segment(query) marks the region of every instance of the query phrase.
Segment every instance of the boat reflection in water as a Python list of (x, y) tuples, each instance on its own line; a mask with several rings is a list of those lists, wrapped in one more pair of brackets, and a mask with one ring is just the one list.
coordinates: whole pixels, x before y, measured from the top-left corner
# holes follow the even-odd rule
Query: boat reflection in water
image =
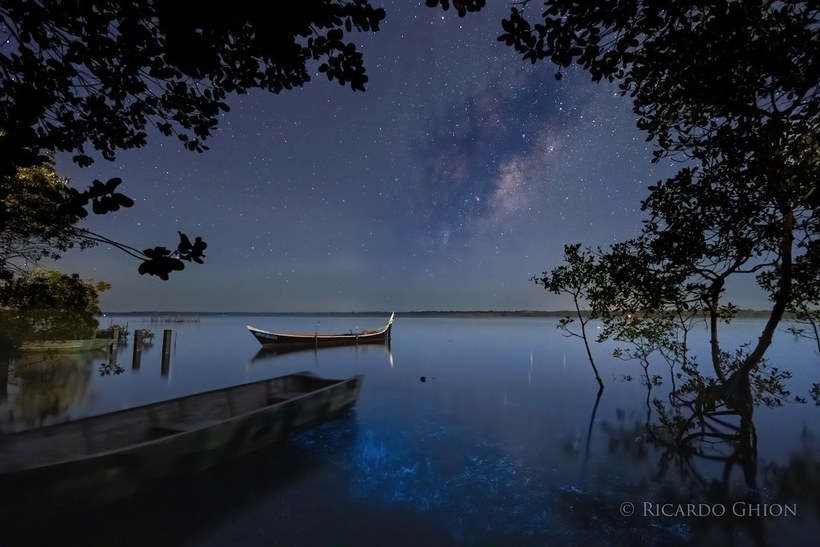
[(326, 355), (329, 359), (337, 354), (333, 352), (350, 350), (355, 351), (376, 351), (383, 350), (387, 356), (391, 369), (393, 366), (393, 357), (389, 340), (383, 344), (370, 344), (352, 348), (348, 347), (331, 346), (319, 347), (290, 346), (274, 347), (264, 347), (260, 348), (250, 361), (251, 364), (257, 364), (263, 362), (297, 354), (301, 357), (303, 357), (313, 354), (318, 361), (320, 355)]
[[(322, 377), (345, 378), (363, 373), (367, 382), (354, 410), (264, 450), (200, 474), (164, 483), (152, 493), (104, 506), (104, 511), (69, 510), (68, 517), (35, 509), (18, 519), (0, 516), (0, 545), (56, 545), (67, 537), (82, 545), (201, 545), (271, 545), (513, 545), (525, 547), (611, 543), (638, 545), (814, 545), (820, 526), (820, 437), (815, 404), (793, 404), (816, 381), (818, 358), (812, 346), (780, 335), (774, 358), (789, 363), (792, 379), (766, 373), (730, 392), (725, 382), (705, 366), (701, 377), (680, 366), (643, 368), (612, 359), (600, 361), (608, 382), (602, 394), (590, 376), (584, 349), (559, 335), (552, 319), (402, 318), (400, 334), (391, 343), (288, 351), (260, 351), (243, 327), (256, 321), (292, 323), (294, 330), (313, 331), (310, 318), (245, 316), (213, 316), (178, 327), (171, 376), (161, 377), (160, 347), (145, 351), (139, 371), (124, 357), (125, 374), (102, 376), (91, 370), (89, 403), (68, 410), (73, 419), (308, 370)], [(733, 322), (726, 332), (743, 340), (756, 333), (763, 321)], [(358, 316), (323, 320), (327, 331), (343, 332)], [(3, 511), (15, 509), (20, 490), (1, 490)], [(687, 516), (690, 506), (712, 509), (712, 516)], [(708, 335), (691, 339), (709, 355)], [(631, 503), (635, 513), (628, 517), (621, 509)], [(396, 368), (387, 365), (393, 353), (399, 357)], [(9, 399), (17, 395), (18, 384), (10, 384)], [(149, 322), (128, 318), (137, 329)]]

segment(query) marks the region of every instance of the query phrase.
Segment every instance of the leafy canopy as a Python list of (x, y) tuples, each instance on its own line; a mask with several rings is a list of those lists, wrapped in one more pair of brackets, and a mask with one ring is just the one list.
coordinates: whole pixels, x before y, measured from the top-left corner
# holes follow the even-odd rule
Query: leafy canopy
[[(22, 190), (14, 183), (19, 169), (43, 164), (47, 155), (67, 151), (79, 165), (91, 165), (96, 154), (113, 161), (118, 151), (145, 145), (151, 126), (164, 135), (175, 136), (189, 150), (201, 152), (227, 106), (227, 95), (261, 89), (275, 93), (301, 86), (310, 81), (313, 63), (321, 74), (355, 90), (364, 90), (367, 79), (361, 54), (345, 33), (377, 31), (386, 12), (371, 6), (367, 0), (305, 0), (292, 3), (271, 18), (268, 4), (242, 0), (215, 9), (190, 0), (167, 2), (144, 0), (124, 3), (111, 0), (87, 0), (64, 2), (57, 0), (7, 0), (0, 7), (0, 143), (0, 232), (5, 235), (12, 213), (5, 202), (9, 195)], [(139, 270), (166, 279), (170, 272), (184, 268), (183, 260), (201, 262), (205, 243), (200, 237), (193, 243), (182, 233), (176, 251), (161, 246), (141, 251), (89, 232), (87, 240), (108, 242), (143, 260)], [(132, 205), (131, 200), (116, 190), (121, 180), (113, 178), (106, 182), (94, 181), (86, 191), (70, 190), (57, 202), (68, 223), (84, 215), (82, 211), (90, 204), (97, 215)]]
[(287, 11), (270, 18), (268, 4), (246, 0), (232, 1), (229, 8), (209, 9), (191, 0), (165, 2), (145, 0), (125, 3), (109, 0), (87, 0), (78, 2), (9, 0), (0, 7), (0, 34), (6, 44), (0, 52), (0, 96), (5, 97), (0, 103), (0, 149), (4, 167), (12, 160), (19, 166), (24, 151), (76, 152), (74, 159), (83, 166), (93, 162), (89, 147), (113, 161), (117, 151), (145, 145), (148, 125), (167, 135), (175, 134), (190, 150), (200, 151), (225, 110), (227, 94), (259, 89), (276, 92), (301, 86), (310, 80), (310, 61), (317, 61), (319, 71), (354, 90), (363, 90), (367, 80), (360, 51), (345, 39), (345, 31), (376, 31), (386, 13), (364, 1), (307, 0), (289, 4)]
[[(532, 2), (526, 0), (511, 8), (498, 39), (518, 51), (526, 62), (553, 61), (562, 70), (574, 64), (587, 71), (594, 82), (611, 81), (631, 99), (638, 126), (655, 145), (652, 161), (667, 158), (683, 162), (677, 175), (651, 186), (642, 207), (647, 217), (641, 235), (605, 250), (586, 251), (601, 270), (583, 290), (591, 308), (608, 321), (612, 337), (635, 329), (629, 317), (657, 317), (658, 313), (670, 314), (669, 328), (686, 323), (685, 317), (704, 313), (710, 327), (714, 368), (733, 385), (759, 365), (785, 312), (799, 310), (815, 327), (818, 314), (820, 247), (818, 221), (820, 166), (820, 5), (815, 1), (716, 0), (694, 3), (676, 0), (546, 1), (539, 13), (528, 12)], [(771, 301), (770, 316), (758, 340), (731, 365), (719, 343), (718, 324), (731, 318), (737, 308), (724, 298), (728, 281), (752, 275)], [(539, 279), (545, 288), (575, 294), (574, 277), (560, 267)], [(462, 16), (479, 2), (452, 3)], [(427, 5), (448, 7), (448, 2), (430, 0)]]
[(15, 177), (0, 178), (0, 185), (9, 185), (2, 194), (6, 196), (2, 201), (2, 207), (9, 213), (5, 228), (0, 234), (0, 271), (22, 274), (32, 265), (45, 258), (56, 259), (61, 253), (78, 243), (86, 244), (78, 239), (74, 227), (85, 211), (66, 211), (59, 206), (69, 191), (67, 180), (56, 175), (51, 164), (47, 163), (39, 166), (19, 168)]
[(56, 271), (38, 270), (26, 276), (18, 276), (0, 285), (0, 354), (0, 358), (5, 358), (8, 352), (19, 345), (21, 341), (93, 338), (98, 324), (97, 318), (100, 314), (99, 293), (111, 287), (105, 282), (96, 283), (82, 279), (76, 274), (66, 275)]

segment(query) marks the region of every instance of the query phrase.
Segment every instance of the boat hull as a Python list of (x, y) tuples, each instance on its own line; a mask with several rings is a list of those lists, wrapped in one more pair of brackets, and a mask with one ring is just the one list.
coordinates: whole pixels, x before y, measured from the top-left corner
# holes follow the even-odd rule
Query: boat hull
[[(355, 405), (362, 381), (361, 375), (342, 380), (321, 379), (309, 373), (300, 373), (108, 414), (23, 432), (0, 435), (0, 442), (4, 447), (0, 460), (0, 483), (4, 492), (15, 492), (15, 503), (21, 503), (20, 493), (34, 494), (36, 503), (45, 498), (98, 503), (124, 498), (143, 490), (160, 486), (169, 479), (205, 470), (284, 440), (296, 432), (329, 420)], [(295, 382), (301, 382), (301, 390), (291, 391)]]

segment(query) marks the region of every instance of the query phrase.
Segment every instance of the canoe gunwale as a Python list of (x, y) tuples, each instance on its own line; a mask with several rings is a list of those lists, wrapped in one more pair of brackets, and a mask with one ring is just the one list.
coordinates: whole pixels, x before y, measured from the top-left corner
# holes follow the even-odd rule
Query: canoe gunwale
[[(293, 406), (298, 408), (302, 401), (309, 398), (333, 400), (330, 390), (347, 388), (354, 391), (350, 401), (336, 412), (355, 405), (363, 376), (359, 374), (348, 378), (334, 379), (319, 377), (308, 370), (264, 380), (216, 389), (103, 414), (16, 432), (0, 432), (0, 444), (13, 441), (23, 443), (59, 435), (61, 431), (69, 431), (74, 435), (81, 434), (85, 439), (84, 454), (68, 454), (25, 466), (15, 466), (13, 459), (0, 468), (0, 479), (68, 466), (75, 466), (127, 453), (150, 450), (152, 444), (182, 442), (182, 437), (198, 435), (202, 431), (230, 428), (235, 425), (251, 422), (267, 413), (277, 413), (277, 407)], [(143, 429), (145, 435), (142, 440), (127, 442), (105, 449), (93, 449), (90, 429), (94, 423), (113, 422), (119, 417), (137, 415), (142, 412), (146, 415), (149, 425)], [(166, 422), (158, 421), (156, 414), (151, 410), (176, 404), (183, 405), (187, 401), (200, 401), (221, 393), (226, 393), (229, 415), (223, 418), (212, 418), (187, 415)], [(249, 386), (264, 386), (266, 391), (270, 389), (271, 383), (278, 381), (285, 383), (292, 380), (308, 382), (298, 391), (269, 392), (266, 404), (233, 414), (231, 394)], [(319, 423), (319, 416), (309, 419), (308, 423)], [(289, 430), (285, 436), (294, 432)]]

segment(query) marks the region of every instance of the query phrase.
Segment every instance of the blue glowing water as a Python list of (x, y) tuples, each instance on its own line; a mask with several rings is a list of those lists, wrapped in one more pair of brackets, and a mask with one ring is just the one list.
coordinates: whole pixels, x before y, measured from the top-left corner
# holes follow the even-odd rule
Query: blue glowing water
[[(88, 544), (199, 545), (577, 545), (585, 543), (622, 545), (754, 544), (758, 540), (811, 545), (819, 529), (820, 465), (818, 409), (809, 395), (810, 384), (820, 381), (820, 360), (812, 343), (780, 332), (769, 354), (773, 365), (794, 373), (786, 387), (809, 402), (755, 409), (758, 481), (763, 502), (797, 507), (797, 516), (761, 519), (646, 516), (644, 503), (718, 503), (712, 485), (724, 478), (725, 462), (665, 454), (647, 437), (645, 424), (658, 418), (639, 379), (640, 366), (610, 358), (611, 345), (594, 347), (606, 387), (596, 408), (597, 385), (579, 340), (562, 337), (553, 318), (397, 318), (390, 346), (340, 347), (280, 355), (263, 354), (244, 325), (283, 331), (344, 331), (382, 326), (387, 317), (206, 316), (195, 322), (157, 324), (144, 317), (118, 317), (102, 319), (156, 332), (155, 346), (143, 350), (138, 369), (133, 366), (131, 346), (120, 349), (117, 359), (121, 374), (101, 374), (100, 359), (78, 362), (70, 374), (52, 375), (53, 387), (12, 372), (0, 409), (5, 430), (36, 426), (304, 370), (331, 378), (363, 373), (365, 380), (357, 407), (344, 417), (294, 437), (284, 445), (213, 472), (185, 487), (119, 506), (90, 520), (69, 518), (42, 527), (40, 514), (8, 531), (0, 525), (0, 539), (58, 538), (70, 534)], [(741, 319), (726, 328), (725, 345), (754, 340), (763, 322)], [(664, 379), (649, 395), (663, 399), (671, 386), (669, 369), (658, 363), (650, 371)], [(170, 368), (162, 374), (162, 329), (173, 329)], [(742, 469), (735, 465), (727, 482), (730, 492), (743, 486)], [(623, 515), (622, 504), (634, 503), (636, 514)], [(705, 350), (705, 332), (695, 340)], [(50, 406), (32, 403), (50, 397)]]

